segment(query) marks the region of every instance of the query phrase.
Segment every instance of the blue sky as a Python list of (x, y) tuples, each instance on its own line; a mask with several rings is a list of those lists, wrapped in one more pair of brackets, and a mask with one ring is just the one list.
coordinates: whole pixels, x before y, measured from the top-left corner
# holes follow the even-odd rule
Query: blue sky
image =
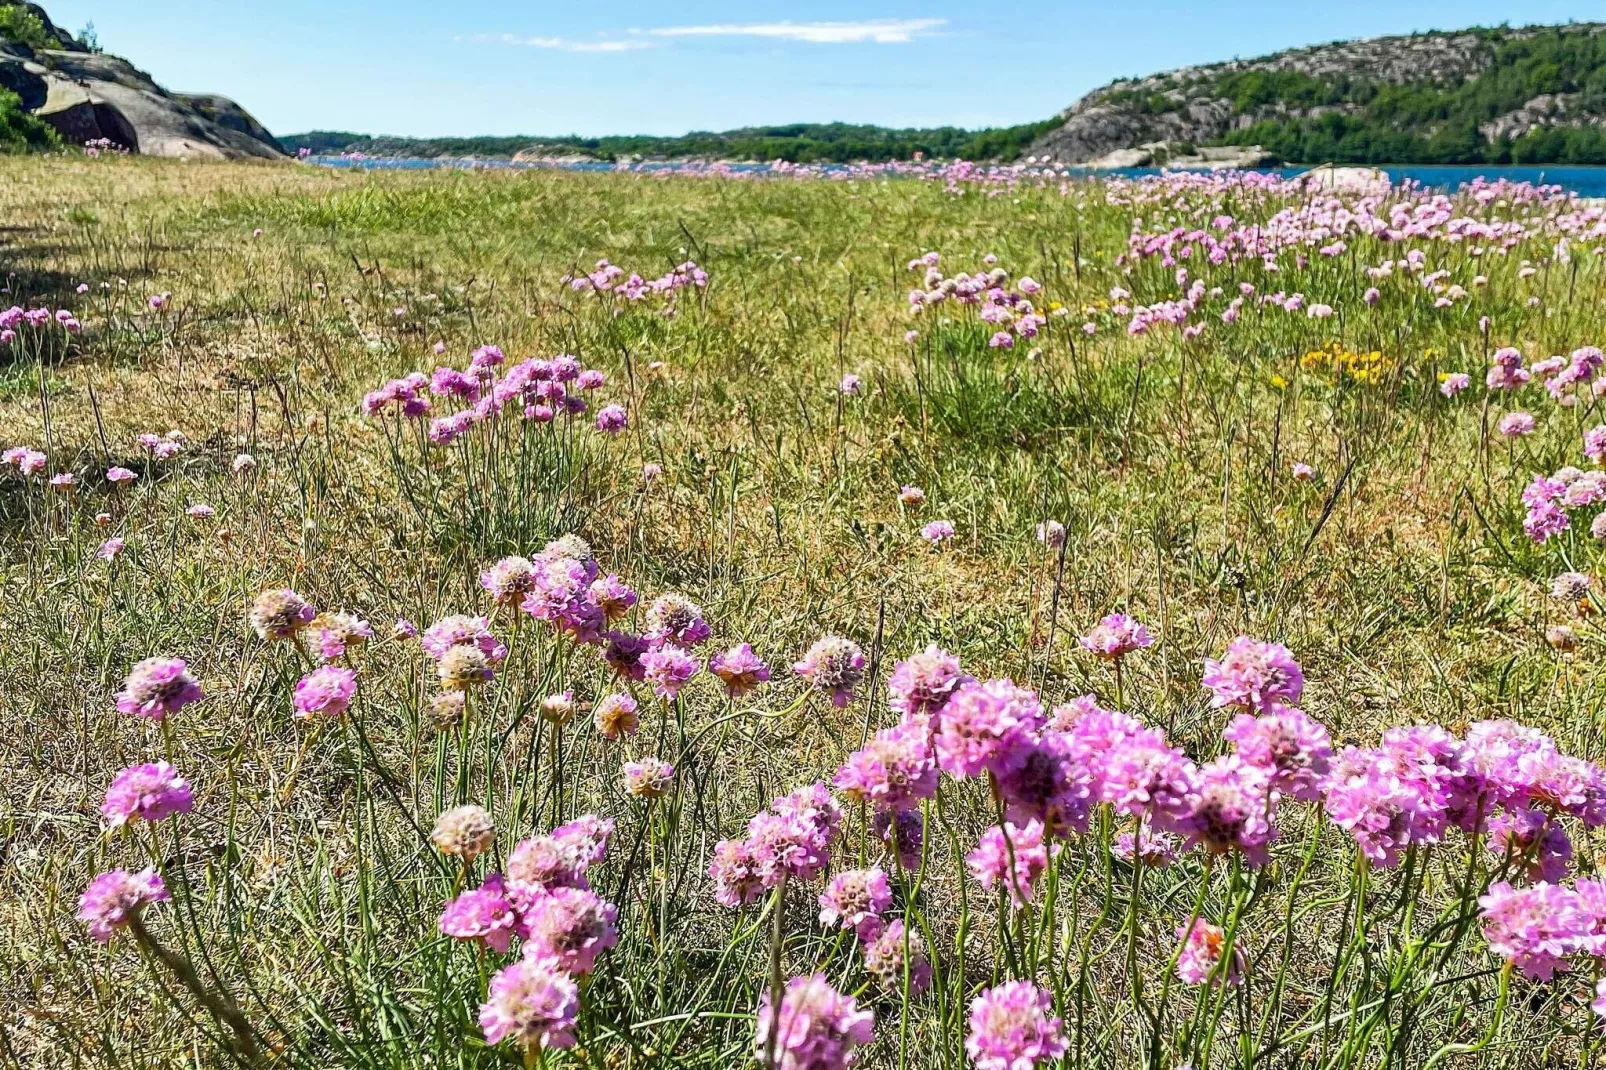
[(583, 3), (525, 0), (44, 0), (55, 21), (75, 31), (92, 19), (105, 48), (128, 58), (173, 90), (218, 92), (234, 97), (276, 133), (320, 128), (409, 135), (672, 133), (766, 123), (839, 120), (901, 126), (1010, 124), (1046, 118), (1112, 78), (1351, 37), (1480, 24), (1557, 22), (1590, 17), (1589, 3), (1360, 0), (1337, 4), (1277, 0), (1122, 0), (1118, 2), (1020, 0), (1004, 6), (942, 0), (827, 0), (781, 3), (687, 0), (671, 5), (622, 0)]

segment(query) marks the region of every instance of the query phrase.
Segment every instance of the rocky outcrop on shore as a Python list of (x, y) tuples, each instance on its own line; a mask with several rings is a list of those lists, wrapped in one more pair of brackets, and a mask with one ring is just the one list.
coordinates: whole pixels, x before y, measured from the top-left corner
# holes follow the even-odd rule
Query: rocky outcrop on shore
[(38, 6), (28, 5), (60, 48), (34, 48), (22, 43), (0, 41), (0, 87), (18, 94), (23, 108), (55, 128), (70, 145), (102, 141), (144, 155), (223, 159), (282, 159), (286, 156), (269, 131), (237, 103), (219, 95), (170, 93), (123, 58), (89, 50), (53, 24)]
[[(1157, 166), (1163, 157), (1200, 156), (1197, 146), (1256, 141), (1239, 147), (1259, 154), (1264, 135), (1324, 122), (1352, 130), (1363, 125), (1375, 133), (1380, 151), (1412, 152), (1412, 144), (1386, 141), (1391, 133), (1430, 144), (1449, 135), (1465, 133), (1474, 144), (1443, 144), (1428, 159), (1447, 160), (1479, 152), (1476, 142), (1511, 141), (1549, 129), (1599, 127), (1606, 123), (1606, 99), (1588, 91), (1541, 93), (1511, 98), (1513, 84), (1593, 85), (1600, 75), (1583, 57), (1556, 66), (1553, 78), (1522, 66), (1524, 56), (1542, 46), (1562, 57), (1595, 54), (1583, 46), (1606, 30), (1606, 23), (1441, 32), (1340, 42), (1284, 51), (1260, 58), (1189, 67), (1111, 83), (1091, 92), (1061, 114), (1061, 124), (1040, 137), (1025, 151), (1038, 162), (1061, 165), (1142, 166), (1129, 161), (1146, 154)], [(1374, 106), (1400, 86), (1444, 100), (1446, 119), (1434, 119), (1432, 109), (1418, 109), (1392, 122)], [(1486, 95), (1507, 110), (1473, 124), (1452, 107), (1459, 91), (1475, 81), (1492, 87)]]

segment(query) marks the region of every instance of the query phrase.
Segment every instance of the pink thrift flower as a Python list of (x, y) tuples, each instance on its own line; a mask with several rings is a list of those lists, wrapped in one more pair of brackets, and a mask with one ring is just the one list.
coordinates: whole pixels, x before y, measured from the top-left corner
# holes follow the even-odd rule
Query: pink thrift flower
[(709, 659), (708, 671), (721, 680), (728, 697), (734, 699), (757, 689), (759, 684), (769, 681), (771, 674), (769, 667), (753, 651), (749, 644), (742, 643), (721, 654), (716, 654)]
[(1289, 650), (1280, 644), (1259, 641), (1245, 636), (1238, 636), (1220, 660), (1206, 659), (1202, 685), (1213, 692), (1212, 706), (1261, 710), (1274, 703), (1297, 704), (1301, 695), (1304, 681), (1301, 669)]
[(994, 826), (983, 834), (977, 848), (966, 856), (966, 863), (972, 875), (988, 890), (999, 884), (1007, 892), (1013, 905), (1018, 909), (1033, 898), (1033, 887), (1037, 879), (1048, 868), (1049, 852), (1044, 843), (1044, 829), (1040, 822), (1030, 821), (1023, 828), (1007, 822), (1003, 827)]
[(1398, 865), (1402, 852), (1413, 843), (1436, 842), (1442, 834), (1444, 805), (1432, 785), (1414, 777), (1400, 777), (1398, 764), (1381, 751), (1371, 752), (1348, 748), (1338, 759), (1327, 787), (1326, 809), (1333, 822), (1350, 833), (1365, 856), (1375, 865), (1390, 867)]
[(1597, 922), (1576, 892), (1555, 884), (1542, 883), (1526, 889), (1516, 889), (1504, 881), (1491, 885), (1487, 894), (1478, 899), (1482, 914), (1482, 930), (1491, 950), (1506, 959), (1530, 979), (1549, 980), (1574, 954), (1600, 955), (1603, 938), (1595, 933)]
[(579, 994), (576, 982), (553, 960), (527, 956), (504, 968), (491, 979), (486, 1001), (480, 1006), (479, 1021), (488, 1045), (509, 1041), (526, 1050), (570, 1048), (575, 1042), (574, 1027), (579, 1008)]
[(951, 522), (944, 520), (933, 520), (922, 527), (920, 534), (921, 538), (934, 545), (953, 539), (955, 535), (955, 529)]
[(453, 646), (472, 646), (479, 650), (490, 665), (500, 664), (507, 656), (507, 648), (492, 636), (487, 618), (457, 615), (443, 618), (428, 628), (423, 634), (421, 642), (426, 653), (438, 662), (442, 660)]
[(101, 559), (109, 562), (114, 560), (125, 547), (125, 541), (118, 537), (107, 538), (97, 549), (96, 556)]
[(1523, 411), (1517, 411), (1506, 414), (1499, 422), (1498, 429), (1500, 434), (1508, 438), (1524, 437), (1533, 433), (1535, 426), (1535, 421), (1532, 415)]
[(249, 612), (249, 622), (260, 638), (271, 641), (292, 639), (316, 617), (316, 611), (295, 591), (287, 589), (268, 589), (257, 596)]
[(439, 921), (439, 929), (444, 934), (458, 939), (478, 941), (492, 950), (503, 953), (508, 950), (518, 919), (513, 906), (507, 897), (502, 876), (494, 872), (487, 875), (480, 888), (462, 893), (448, 903)]
[(784, 875), (797, 880), (810, 880), (830, 863), (832, 842), (840, 826), (841, 811), (823, 784), (815, 784), (775, 800), (770, 810), (762, 811), (749, 820), (748, 845), (754, 869), (765, 887), (774, 887)]
[(106, 475), (107, 480), (115, 485), (120, 486), (133, 482), (137, 477), (135, 473), (125, 467), (113, 466), (107, 470)]
[(762, 1064), (769, 1056), (772, 1032), (775, 1070), (837, 1070), (854, 1062), (855, 1048), (872, 1043), (874, 1013), (859, 1010), (854, 999), (837, 991), (822, 974), (793, 977), (786, 985), (778, 1015), (771, 1003), (771, 993), (767, 987), (761, 996), (754, 1051)]
[(1555, 817), (1533, 808), (1499, 812), (1489, 823), (1489, 849), (1495, 856), (1526, 859), (1525, 874), (1533, 882), (1557, 882), (1565, 877), (1573, 854), (1572, 844), (1565, 830)]
[(664, 701), (673, 701), (683, 687), (699, 670), (698, 661), (679, 647), (666, 644), (645, 652), (640, 659), (644, 680), (651, 685), (655, 694)]
[(587, 590), (587, 598), (601, 611), (605, 621), (612, 622), (621, 619), (637, 604), (638, 595), (615, 574), (610, 574), (593, 581)]
[(933, 975), (920, 938), (906, 928), (904, 921), (899, 919), (882, 926), (863, 944), (865, 969), (885, 992), (895, 995), (903, 994), (907, 966), (908, 996), (918, 997), (930, 988)]
[(635, 699), (625, 693), (615, 693), (606, 696), (597, 703), (593, 712), (593, 722), (599, 734), (611, 741), (618, 741), (621, 737), (634, 735), (639, 728), (638, 705)]
[(882, 913), (892, 905), (892, 892), (885, 872), (877, 867), (872, 869), (847, 871), (835, 875), (819, 897), (820, 921), (826, 928), (838, 927), (854, 929), (862, 935), (870, 931), (866, 926), (877, 921)]
[(524, 953), (527, 957), (549, 958), (571, 974), (583, 975), (593, 972), (598, 954), (618, 943), (617, 909), (586, 888), (556, 887), (537, 897), (523, 913), (520, 932), (525, 942)]
[(1140, 823), (1136, 832), (1121, 832), (1111, 850), (1115, 856), (1130, 864), (1142, 864), (1155, 869), (1166, 868), (1178, 859), (1178, 843), (1175, 837), (1167, 833), (1153, 831), (1146, 823)]
[(1199, 769), (1191, 813), (1182, 818), (1180, 830), (1187, 833), (1186, 847), (1199, 845), (1215, 856), (1240, 851), (1250, 866), (1263, 866), (1268, 860), (1268, 846), (1278, 833), (1271, 820), (1275, 811), (1276, 797), (1271, 793), (1269, 771), (1245, 762), (1237, 755), (1222, 755)]
[(643, 681), (645, 672), (643, 660), (650, 647), (649, 641), (626, 632), (612, 631), (606, 634), (602, 650), (604, 661), (617, 676), (636, 681)]
[(825, 693), (835, 707), (844, 707), (853, 699), (855, 689), (863, 678), (864, 656), (859, 646), (846, 638), (834, 635), (826, 635), (813, 644), (801, 660), (793, 664), (794, 671), (808, 681), (815, 690)]
[(628, 795), (655, 800), (669, 793), (673, 784), (674, 769), (670, 762), (650, 757), (637, 761), (624, 762), (622, 769), (623, 783)]
[(1050, 993), (1025, 981), (1011, 981), (982, 992), (970, 1004), (966, 1049), (977, 1070), (1034, 1070), (1039, 1064), (1058, 1060), (1070, 1046), (1062, 1034), (1063, 1020), (1052, 1015), (1052, 997)]
[(1028, 745), (1012, 749), (1007, 758), (994, 768), (998, 793), (1005, 805), (1007, 819), (1021, 825), (1034, 821), (1040, 823), (1049, 836), (1063, 836), (1072, 831), (1086, 831), (1093, 798), (1094, 776), (1070, 737), (1058, 732), (1046, 731)]
[(536, 584), (535, 566), (526, 558), (518, 556), (508, 556), (498, 561), (482, 572), (479, 577), (480, 584), (497, 604), (514, 606), (519, 604), (525, 596)]
[(125, 768), (116, 775), (110, 785), (101, 809), (109, 827), (117, 827), (136, 820), (156, 821), (175, 814), (190, 812), (193, 805), (193, 793), (190, 786), (171, 765), (164, 761)]
[(1225, 933), (1221, 928), (1196, 918), (1191, 927), (1178, 927), (1177, 935), (1184, 943), (1176, 965), (1177, 976), (1186, 983), (1196, 985), (1212, 981), (1213, 985), (1225, 984), (1228, 988), (1240, 984), (1247, 959), (1241, 946), (1234, 943), (1231, 956), (1225, 967), (1219, 967), (1226, 948)]
[(326, 612), (315, 618), (310, 627), (320, 657), (327, 662), (343, 657), (349, 649), (361, 646), (374, 637), (372, 626), (366, 621), (346, 612)]
[(1007, 767), (1016, 751), (1030, 746), (1043, 721), (1042, 710), (1035, 693), (1018, 687), (1012, 681), (1001, 679), (979, 684), (967, 684), (956, 691), (943, 710), (935, 742), (938, 761), (942, 769), (957, 778), (976, 776), (984, 770)]
[(895, 664), (888, 685), (889, 704), (908, 718), (939, 714), (956, 690), (964, 684), (975, 682), (962, 673), (958, 659), (936, 645), (929, 645), (925, 650)]
[(462, 857), (466, 861), (472, 861), (491, 848), (495, 841), (496, 830), (491, 815), (482, 807), (470, 804), (451, 808), (441, 813), (430, 835), (431, 842), (444, 854)]
[(148, 658), (136, 664), (125, 681), (124, 690), (116, 694), (116, 708), (122, 713), (146, 717), (158, 721), (203, 697), (201, 687), (189, 673), (185, 661), (175, 658)]
[(78, 918), (85, 923), (92, 937), (100, 943), (107, 943), (117, 930), (129, 924), (146, 904), (171, 898), (163, 881), (152, 867), (136, 873), (116, 870), (99, 874), (90, 884), (79, 899)]
[(1070, 732), (1077, 748), (1085, 750), (1097, 779), (1099, 796), (1120, 812), (1152, 820), (1159, 828), (1183, 832), (1185, 822), (1194, 814), (1199, 771), (1180, 749), (1168, 745), (1162, 732), (1144, 727), (1121, 714), (1108, 714), (1100, 711), (1082, 718)]
[(1224, 738), (1234, 743), (1239, 757), (1247, 764), (1264, 770), (1270, 778), (1272, 789), (1302, 801), (1315, 802), (1321, 798), (1331, 766), (1333, 753), (1330, 736), (1325, 728), (1296, 707), (1273, 706), (1260, 716), (1239, 713), (1223, 732)]
[(750, 903), (763, 895), (764, 883), (758, 871), (751, 846), (746, 840), (725, 839), (716, 844), (709, 864), (709, 873), (714, 885), (714, 899), (722, 905), (734, 908)]
[(600, 822), (594, 818), (583, 818), (553, 830), (549, 835), (532, 837), (518, 842), (507, 863), (507, 879), (515, 886), (537, 889), (550, 889), (558, 887), (588, 887), (586, 875), (590, 865), (601, 858), (612, 829), (612, 821)]
[(670, 592), (656, 598), (646, 610), (644, 637), (655, 646), (668, 644), (688, 649), (699, 645), (711, 636), (711, 630), (705, 620), (702, 608), (681, 594)]
[(906, 722), (877, 732), (865, 747), (851, 754), (836, 774), (833, 782), (848, 800), (867, 802), (879, 809), (901, 809), (917, 805), (919, 800), (932, 798), (937, 790), (938, 773), (927, 730), (917, 723)]
[(1111, 613), (1104, 618), (1079, 640), (1082, 647), (1102, 659), (1117, 660), (1134, 651), (1152, 646), (1153, 638), (1142, 623), (1122, 613)]
[(296, 719), (307, 719), (318, 717), (337, 719), (344, 715), (356, 690), (356, 675), (351, 669), (326, 664), (303, 677), (295, 685), (293, 703)]
[(872, 821), (872, 830), (889, 854), (894, 857), (903, 870), (912, 873), (920, 870), (922, 863), (924, 836), (924, 822), (919, 810), (911, 809), (883, 810), (876, 811)]

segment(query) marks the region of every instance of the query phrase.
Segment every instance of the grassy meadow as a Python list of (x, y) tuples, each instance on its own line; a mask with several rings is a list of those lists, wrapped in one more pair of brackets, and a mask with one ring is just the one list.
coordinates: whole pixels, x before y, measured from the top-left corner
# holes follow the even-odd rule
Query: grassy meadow
[[(1555, 978), (1532, 977), (1536, 955), (1493, 951), (1478, 897), (1497, 884), (1551, 889), (1573, 915), (1602, 855), (1598, 777), (1570, 796), (1512, 772), (1539, 743), (1392, 770), (1419, 802), (1367, 803), (1400, 850), (1362, 851), (1338, 804), (1255, 780), (1263, 841), (1200, 810), (1098, 794), (1117, 775), (1077, 752), (1083, 794), (1018, 904), (964, 860), (1010, 807), (1005, 854), (1025, 825), (1002, 767), (952, 775), (917, 800), (924, 845), (900, 862), (883, 850), (872, 804), (842, 790), (827, 863), (769, 881), (737, 908), (716, 901), (710, 858), (777, 797), (834, 776), (851, 754), (902, 719), (893, 666), (935, 643), (980, 681), (1008, 678), (1042, 696), (1028, 750), (1078, 695), (1163, 731), (1197, 796), (1236, 716), (1278, 714), (1271, 700), (1217, 701), (1200, 678), (1239, 635), (1285, 645), (1305, 679), (1277, 693), (1327, 730), (1335, 781), (1358, 772), (1387, 729), (1436, 724), (1458, 742), (1475, 723), (1510, 720), (1546, 734), (1547, 755), (1603, 762), (1600, 604), (1597, 566), (1587, 494), (1563, 531), (1523, 494), (1537, 475), (1577, 484), (1597, 403), (1586, 348), (1606, 339), (1601, 210), (1522, 188), (1443, 202), (1401, 189), (1329, 195), (1253, 180), (1072, 181), (1031, 176), (726, 178), (544, 172), (365, 172), (117, 158), (0, 158), (0, 307), (67, 309), (81, 329), (23, 322), (0, 350), (0, 446), (38, 450), (44, 467), (0, 466), (0, 1059), (18, 1066), (627, 1067), (838, 1066), (841, 1055), (755, 1041), (755, 1014), (779, 981), (818, 973), (875, 1020), (856, 1057), (866, 1067), (1572, 1067), (1600, 1062), (1595, 935), (1551, 932)], [(493, 978), (520, 954), (442, 934), (442, 907), (507, 867), (518, 843), (591, 813), (616, 824), (582, 880), (616, 911), (617, 943), (573, 976), (572, 1043), (488, 1042), (479, 1013)], [(772, 678), (736, 698), (701, 670), (670, 701), (615, 673), (595, 646), (490, 595), (481, 571), (572, 533), (641, 597), (612, 627), (642, 633), (649, 603), (671, 590), (694, 600), (712, 633), (693, 658), (750, 643)], [(427, 417), (362, 406), (387, 380), (467, 364), (487, 344), (515, 363), (566, 354), (604, 375), (585, 412), (536, 418), (534, 394), (431, 442), (430, 421), (473, 406), (430, 391)], [(833, 874), (884, 871), (910, 941), (890, 982), (865, 970), (866, 939), (819, 916)], [(482, 615), (506, 654), (457, 707), (431, 654), (392, 625)], [(310, 637), (270, 642), (247, 619), (259, 592), (282, 588), (372, 624), (373, 637), (328, 657)], [(1016, 980), (1044, 992), (1043, 1041), (1005, 1061), (974, 1044), (973, 1001)], [(119, 769), (168, 761), (194, 790), (187, 813), (118, 823), (102, 804)], [(96, 874), (152, 867), (169, 894), (100, 942), (76, 915)], [(205, 696), (160, 720), (117, 712), (130, 670), (150, 657), (183, 658)], [(481, 858), (443, 854), (430, 835), (442, 810), (482, 805), (498, 831)], [(842, 705), (792, 667), (826, 634), (858, 644)], [(632, 298), (571, 284), (605, 260), (651, 281), (690, 261), (707, 277)], [(297, 682), (327, 659), (357, 683), (342, 716), (297, 715)], [(1117, 610), (1146, 624), (1153, 645), (1100, 658), (1077, 640)], [(592, 711), (610, 693), (639, 702), (639, 732), (608, 740)], [(1441, 819), (1475, 776), (1508, 826)], [(997, 267), (997, 299), (909, 299)], [(1117, 851), (1140, 819), (1171, 838), (1174, 860)], [(1187, 977), (1194, 922), (1217, 925), (1207, 976)], [(622, 764), (658, 758), (674, 767), (665, 790), (622, 779)], [(1533, 375), (1509, 391), (1484, 386), (1503, 346)], [(1395, 236), (1354, 226), (1398, 210)], [(608, 434), (593, 421), (615, 404), (629, 423)]]

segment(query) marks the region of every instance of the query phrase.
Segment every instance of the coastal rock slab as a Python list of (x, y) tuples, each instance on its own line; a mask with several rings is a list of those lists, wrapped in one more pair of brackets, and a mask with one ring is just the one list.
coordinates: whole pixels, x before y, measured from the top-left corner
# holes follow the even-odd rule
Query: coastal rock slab
[(49, 89), (48, 101), (35, 113), (75, 142), (88, 126), (88, 114), (93, 113), (100, 134), (137, 153), (157, 156), (232, 159), (245, 158), (280, 159), (284, 156), (265, 129), (234, 103), (218, 97), (199, 98), (224, 119), (212, 119), (183, 98), (165, 93), (150, 77), (118, 57), (88, 52), (44, 51), (37, 56)]

